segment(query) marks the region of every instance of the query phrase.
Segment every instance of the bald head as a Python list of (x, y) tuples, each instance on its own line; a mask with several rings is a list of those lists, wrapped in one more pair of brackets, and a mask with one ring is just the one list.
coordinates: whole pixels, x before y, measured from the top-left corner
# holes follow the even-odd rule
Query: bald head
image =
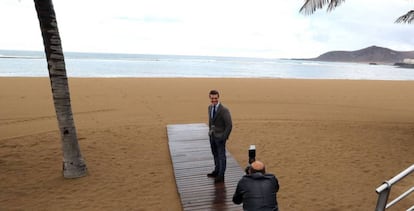
[(260, 161), (254, 161), (251, 165), (251, 173), (260, 172), (264, 174), (265, 172), (265, 165)]

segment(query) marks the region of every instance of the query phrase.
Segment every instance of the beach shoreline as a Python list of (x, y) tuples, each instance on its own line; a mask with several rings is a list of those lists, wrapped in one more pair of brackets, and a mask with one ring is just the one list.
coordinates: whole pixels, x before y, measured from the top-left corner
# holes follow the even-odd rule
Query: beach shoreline
[[(211, 88), (220, 90), (222, 103), (230, 109), (233, 118), (234, 128), (227, 145), (229, 151), (242, 167), (247, 163), (247, 149), (251, 143), (257, 146), (257, 157), (266, 164), (268, 172), (275, 173), (279, 179), (281, 188), (278, 197), (281, 210), (374, 210), (377, 198), (375, 190), (383, 182), (413, 164), (414, 158), (414, 81), (333, 80), (307, 79), (229, 78), (69, 78), (70, 91), (74, 118), (81, 150), (89, 170), (88, 177), (72, 180), (64, 180), (61, 175), (61, 154), (59, 134), (53, 104), (49, 79), (25, 77), (17, 78), (0, 77), (0, 162), (0, 210), (24, 210), (180, 210), (181, 206), (175, 184), (166, 132), (166, 124), (207, 123), (208, 92)], [(412, 206), (413, 200), (409, 198), (396, 205), (403, 209)], [(409, 176), (401, 185), (413, 184), (414, 176)], [(405, 187), (396, 186), (392, 192), (405, 191)]]

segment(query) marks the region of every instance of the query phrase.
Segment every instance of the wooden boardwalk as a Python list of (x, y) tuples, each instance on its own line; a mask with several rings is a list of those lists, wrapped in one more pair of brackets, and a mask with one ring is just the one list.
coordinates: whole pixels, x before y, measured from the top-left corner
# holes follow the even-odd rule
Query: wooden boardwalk
[(203, 123), (196, 123), (194, 124), (183, 124), (167, 125), (167, 130), (169, 143), (169, 147), (173, 165), (177, 187), (181, 199), (181, 203), (184, 211), (195, 210), (210, 210), (223, 211), (242, 210), (242, 205), (235, 205), (232, 201), (232, 197), (236, 188), (237, 183), (244, 173), (242, 169), (227, 150), (227, 168), (225, 174), (225, 183), (214, 184), (214, 178), (209, 178), (205, 175), (215, 169), (210, 147), (208, 133), (208, 126)]

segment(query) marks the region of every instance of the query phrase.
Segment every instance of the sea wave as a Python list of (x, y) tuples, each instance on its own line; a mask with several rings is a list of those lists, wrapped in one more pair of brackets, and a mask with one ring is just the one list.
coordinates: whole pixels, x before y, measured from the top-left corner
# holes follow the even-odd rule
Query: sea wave
[(34, 56), (29, 56), (13, 55), (1, 55), (0, 53), (0, 58), (7, 59), (44, 59), (44, 57)]

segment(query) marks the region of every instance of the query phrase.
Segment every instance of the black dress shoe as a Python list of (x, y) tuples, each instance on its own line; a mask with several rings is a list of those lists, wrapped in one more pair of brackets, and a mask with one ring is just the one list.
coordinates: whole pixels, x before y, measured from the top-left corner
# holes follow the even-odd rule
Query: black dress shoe
[(214, 178), (216, 178), (218, 174), (217, 173), (213, 171), (213, 172), (207, 174), (207, 177)]
[(222, 176), (217, 176), (214, 181), (216, 183), (223, 183), (224, 181), (224, 177)]

